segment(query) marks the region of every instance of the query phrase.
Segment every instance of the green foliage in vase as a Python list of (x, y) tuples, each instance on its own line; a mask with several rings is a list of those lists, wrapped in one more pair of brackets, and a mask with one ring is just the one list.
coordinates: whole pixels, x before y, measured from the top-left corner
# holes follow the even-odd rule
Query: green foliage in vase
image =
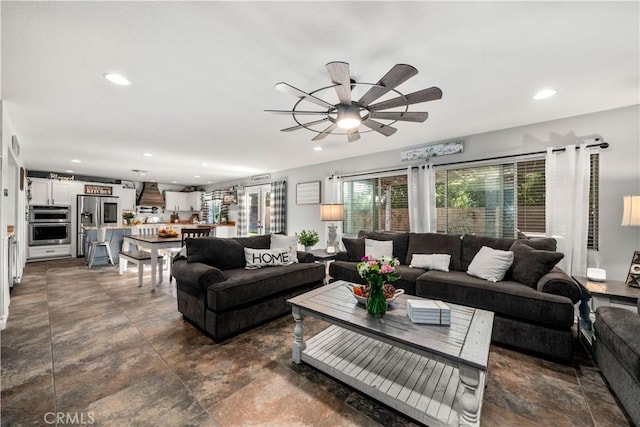
[(309, 246), (313, 246), (319, 242), (319, 237), (318, 233), (314, 230), (303, 230), (298, 234), (296, 234), (299, 243), (305, 247)]

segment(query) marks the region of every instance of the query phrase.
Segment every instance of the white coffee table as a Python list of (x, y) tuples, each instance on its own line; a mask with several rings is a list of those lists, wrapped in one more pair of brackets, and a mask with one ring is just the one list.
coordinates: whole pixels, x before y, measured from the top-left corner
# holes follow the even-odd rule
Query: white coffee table
[[(486, 376), (493, 321), (493, 312), (451, 304), (452, 318), (450, 326), (415, 324), (406, 316), (406, 299), (420, 299), (414, 296), (400, 295), (382, 319), (368, 316), (365, 308), (357, 303), (345, 281), (338, 281), (288, 300), (296, 323), (291, 357), (295, 363), (305, 362), (424, 424), (432, 426), (459, 425), (478, 426)], [(303, 318), (308, 315), (320, 318), (333, 325), (305, 342), (303, 330)]]

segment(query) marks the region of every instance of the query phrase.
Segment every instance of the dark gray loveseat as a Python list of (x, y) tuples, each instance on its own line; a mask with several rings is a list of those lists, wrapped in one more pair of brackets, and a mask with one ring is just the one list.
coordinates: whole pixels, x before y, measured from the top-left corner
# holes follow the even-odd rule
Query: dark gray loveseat
[(184, 318), (218, 342), (291, 311), (285, 300), (322, 285), (325, 274), (324, 264), (315, 263), (313, 255), (306, 252), (297, 252), (298, 263), (250, 270), (245, 269), (244, 247), (255, 249), (270, 249), (270, 235), (252, 237), (223, 239), (212, 237), (185, 240), (187, 256), (178, 256), (173, 262), (172, 273), (176, 280), (178, 309), (182, 313)]
[[(581, 301), (582, 291), (580, 285), (558, 267), (550, 267), (557, 262), (556, 243), (555, 239), (518, 240), (528, 246), (523, 250), (521, 243), (516, 246), (514, 264), (502, 281), (493, 283), (467, 274), (467, 268), (482, 246), (509, 251), (517, 240), (466, 235), (453, 235), (429, 233), (373, 233), (363, 235), (357, 239), (343, 239), (347, 251), (338, 253), (329, 270), (330, 277), (358, 283), (365, 283), (357, 274), (356, 264), (364, 254), (364, 239), (393, 240), (393, 254), (402, 264), (397, 268), (401, 278), (393, 285), (402, 288), (409, 294), (488, 310), (495, 313), (492, 337), (493, 341), (540, 354), (555, 359), (568, 360), (572, 357), (573, 343), (574, 305)], [(451, 258), (448, 272), (409, 267), (413, 254), (450, 254)]]
[(607, 306), (598, 307), (596, 311), (596, 319), (594, 325), (596, 335), (595, 348), (596, 361), (602, 373), (636, 426), (640, 426), (640, 300), (637, 302), (637, 313), (623, 308)]

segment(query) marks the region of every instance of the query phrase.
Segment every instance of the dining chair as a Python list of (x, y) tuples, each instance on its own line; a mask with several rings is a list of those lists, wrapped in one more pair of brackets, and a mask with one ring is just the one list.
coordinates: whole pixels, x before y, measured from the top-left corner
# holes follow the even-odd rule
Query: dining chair
[[(197, 238), (206, 237), (210, 235), (211, 229), (207, 227), (203, 227), (191, 228), (186, 227), (181, 229), (181, 247), (175, 250), (171, 250), (171, 258), (168, 263), (169, 267), (167, 268), (171, 269), (171, 265), (175, 256), (185, 245), (185, 238)], [(170, 284), (172, 282), (173, 276), (170, 270), (169, 275)]]
[(113, 230), (110, 230), (104, 227), (100, 227), (96, 229), (96, 239), (92, 241), (89, 241), (89, 245), (87, 257), (87, 267), (92, 268), (93, 263), (95, 259), (96, 253), (99, 247), (104, 247), (108, 258), (111, 265), (115, 265), (111, 252), (110, 247), (111, 241), (113, 234)]

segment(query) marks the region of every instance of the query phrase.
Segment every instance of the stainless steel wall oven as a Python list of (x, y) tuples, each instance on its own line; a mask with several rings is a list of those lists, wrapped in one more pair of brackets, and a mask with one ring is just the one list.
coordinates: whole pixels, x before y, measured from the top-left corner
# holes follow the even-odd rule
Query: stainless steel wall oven
[(29, 211), (29, 246), (59, 245), (71, 243), (71, 211), (69, 206), (47, 206), (31, 205)]

